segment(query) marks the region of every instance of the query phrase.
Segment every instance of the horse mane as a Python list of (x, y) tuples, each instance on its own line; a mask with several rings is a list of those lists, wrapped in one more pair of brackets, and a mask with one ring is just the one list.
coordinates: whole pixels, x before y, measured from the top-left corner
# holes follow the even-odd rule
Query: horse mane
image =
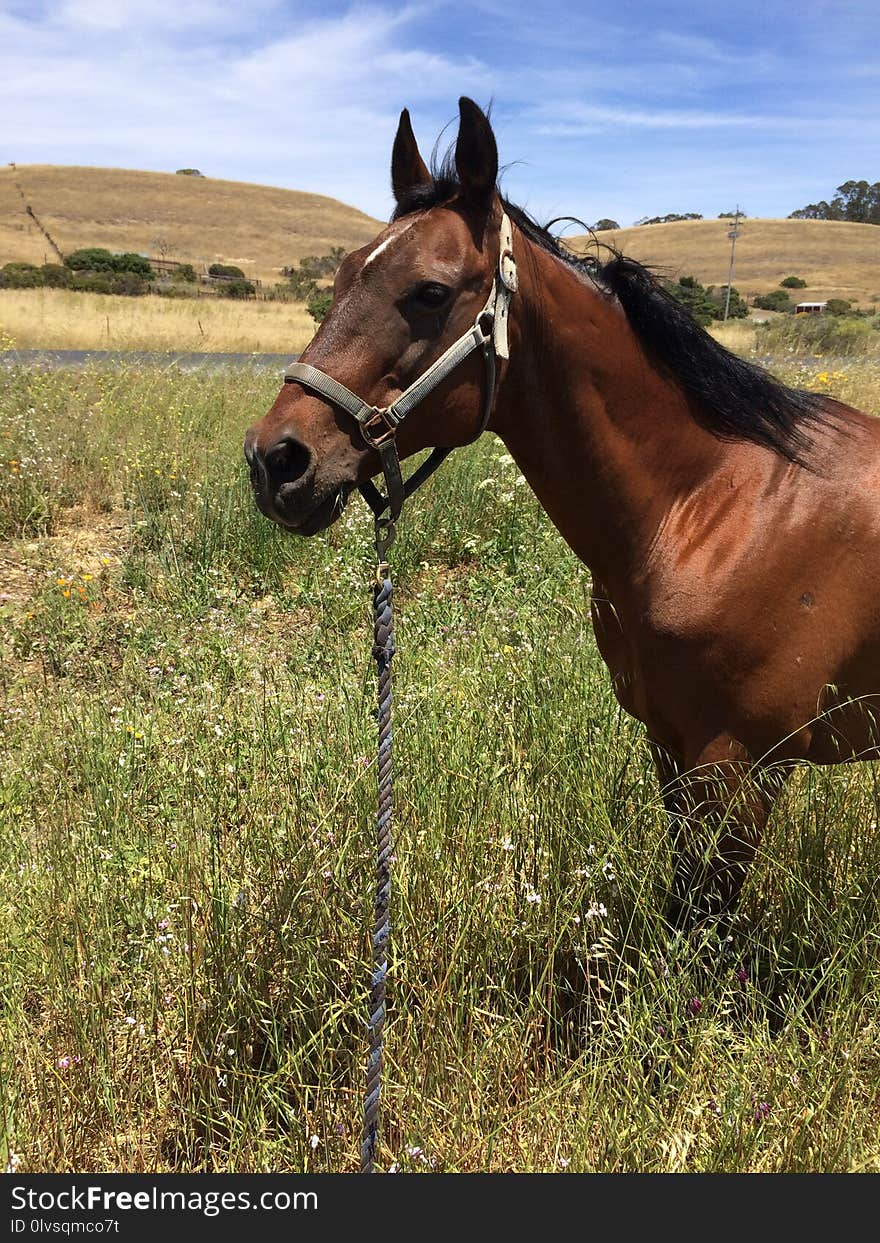
[[(722, 440), (747, 440), (773, 450), (789, 461), (806, 467), (813, 442), (812, 432), (828, 424), (832, 403), (824, 395), (788, 387), (760, 366), (735, 355), (704, 330), (651, 269), (593, 236), (593, 242), (610, 256), (603, 261), (598, 254), (579, 256), (568, 250), (562, 240), (532, 218), (525, 210), (501, 196), (506, 213), (530, 241), (594, 283), (600, 292), (619, 301), (638, 340), (654, 366), (678, 384), (686, 396), (696, 421)], [(439, 164), (433, 160), (432, 182), (413, 188), (400, 200), (393, 219), (450, 202), (461, 189), (450, 152)]]

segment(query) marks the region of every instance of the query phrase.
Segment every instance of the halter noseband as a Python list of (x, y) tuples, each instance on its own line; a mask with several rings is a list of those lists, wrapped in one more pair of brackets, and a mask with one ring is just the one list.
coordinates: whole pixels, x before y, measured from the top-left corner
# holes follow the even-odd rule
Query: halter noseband
[(365, 402), (339, 381), (307, 363), (296, 362), (284, 374), (284, 383), (298, 383), (346, 411), (357, 421), (362, 439), (379, 454), (387, 491), (387, 498), (369, 481), (358, 487), (383, 531), (383, 545), (386, 549), (394, 540), (394, 524), (402, 509), (403, 502), (434, 473), (451, 451), (453, 447), (435, 447), (422, 465), (404, 482), (395, 440), (397, 429), (406, 416), (476, 349), (482, 350), (486, 371), (486, 388), (481, 422), (471, 441), (477, 439), (486, 428), (493, 408), (496, 383), (496, 358), (509, 359), (508, 320), (510, 299), (517, 286), (517, 272), (513, 249), (512, 225), (505, 212), (501, 220), (499, 262), (488, 299), (476, 317), (473, 327), (456, 340), (439, 358), (390, 405), (380, 408)]

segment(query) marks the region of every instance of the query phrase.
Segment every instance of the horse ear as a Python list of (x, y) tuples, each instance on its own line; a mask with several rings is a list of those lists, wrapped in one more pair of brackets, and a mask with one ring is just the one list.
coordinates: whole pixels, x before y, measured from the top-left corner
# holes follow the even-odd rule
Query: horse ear
[(469, 98), (461, 97), (459, 101), (460, 115), (460, 124), (455, 153), (456, 169), (464, 191), (470, 197), (483, 201), (487, 201), (495, 189), (498, 173), (498, 155), (496, 141), (490, 124), (484, 112)]
[(393, 147), (391, 169), (392, 187), (395, 199), (399, 203), (407, 192), (417, 186), (431, 184), (432, 177), (419, 152), (407, 109), (402, 109)]

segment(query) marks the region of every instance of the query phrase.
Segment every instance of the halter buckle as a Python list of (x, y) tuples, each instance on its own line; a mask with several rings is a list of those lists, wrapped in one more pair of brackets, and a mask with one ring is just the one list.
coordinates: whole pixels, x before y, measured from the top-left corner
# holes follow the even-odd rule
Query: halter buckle
[[(397, 428), (397, 421), (390, 412), (390, 408), (382, 409), (374, 408), (370, 415), (360, 423), (361, 434), (369, 446), (377, 448), (394, 438)], [(376, 435), (371, 429), (377, 425), (384, 429)]]

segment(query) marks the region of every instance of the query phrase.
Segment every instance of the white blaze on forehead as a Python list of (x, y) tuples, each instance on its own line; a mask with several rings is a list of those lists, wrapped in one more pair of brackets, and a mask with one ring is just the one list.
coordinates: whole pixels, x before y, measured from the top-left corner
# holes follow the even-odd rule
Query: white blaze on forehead
[(402, 222), (397, 230), (393, 232), (375, 247), (368, 256), (364, 263), (363, 268), (365, 268), (387, 248), (405, 232), (416, 223), (416, 219), (410, 219)]

